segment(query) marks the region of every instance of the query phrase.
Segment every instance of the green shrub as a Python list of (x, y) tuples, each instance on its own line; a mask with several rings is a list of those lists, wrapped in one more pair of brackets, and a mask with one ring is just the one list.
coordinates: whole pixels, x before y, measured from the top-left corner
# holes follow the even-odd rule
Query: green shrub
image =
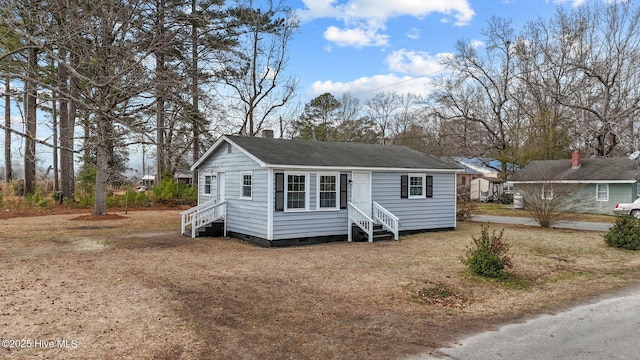
[(153, 198), (157, 203), (173, 205), (191, 204), (195, 204), (197, 200), (197, 189), (186, 184), (175, 182), (171, 174), (166, 174), (164, 179), (158, 185), (153, 188)]
[(29, 205), (33, 205), (37, 206), (41, 208), (49, 208), (51, 205), (52, 199), (49, 199), (42, 195), (42, 194), (39, 189), (35, 189), (37, 190), (32, 194), (28, 194), (25, 198), (25, 199)]
[(483, 224), (480, 238), (473, 237), (473, 246), (467, 249), (464, 257), (460, 260), (467, 265), (472, 274), (487, 277), (499, 278), (505, 275), (504, 271), (505, 267), (511, 267), (511, 259), (507, 254), (509, 247), (503, 238), (504, 234), (504, 228), (497, 235), (495, 229), (491, 235), (489, 235), (489, 227)]
[(128, 189), (125, 194), (115, 195), (109, 195), (107, 198), (107, 207), (140, 207), (149, 206), (152, 202), (148, 193), (144, 192), (139, 192), (134, 189)]
[(605, 243), (609, 246), (631, 250), (640, 250), (640, 219), (628, 216), (619, 216), (614, 224), (604, 236)]
[(94, 197), (93, 193), (85, 193), (85, 195), (76, 195), (76, 198), (79, 206), (85, 208), (92, 207), (94, 203)]

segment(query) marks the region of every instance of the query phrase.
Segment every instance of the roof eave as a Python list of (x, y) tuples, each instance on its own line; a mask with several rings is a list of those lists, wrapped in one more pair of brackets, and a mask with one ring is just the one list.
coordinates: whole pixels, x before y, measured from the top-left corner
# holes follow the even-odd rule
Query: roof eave
[(244, 154), (249, 157), (256, 162), (262, 167), (266, 167), (268, 164), (259, 159), (254, 155), (240, 146), (225, 135), (221, 136), (198, 160), (190, 167), (191, 171), (193, 171), (197, 168), (214, 152), (218, 149), (223, 142), (226, 142), (232, 145), (239, 150)]
[(458, 169), (454, 168), (448, 169), (418, 168), (396, 167), (398, 168), (384, 167), (342, 166), (325, 166), (303, 165), (294, 165), (272, 164), (266, 164), (262, 167), (290, 170), (316, 170), (361, 171), (389, 171), (398, 172), (402, 171), (409, 172), (439, 172), (443, 173), (460, 172), (464, 172), (464, 169)]
[(553, 183), (576, 184), (580, 184), (591, 183), (596, 184), (613, 183), (620, 184), (631, 183), (629, 184), (638, 182), (638, 180), (627, 179), (629, 180), (510, 180), (511, 183), (518, 184), (544, 184)]

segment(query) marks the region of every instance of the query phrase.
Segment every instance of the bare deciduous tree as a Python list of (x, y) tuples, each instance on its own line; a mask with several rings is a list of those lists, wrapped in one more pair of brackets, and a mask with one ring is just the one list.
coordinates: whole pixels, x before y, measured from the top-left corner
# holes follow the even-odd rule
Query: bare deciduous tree
[(366, 102), (366, 111), (371, 119), (376, 123), (380, 132), (380, 136), (382, 144), (387, 144), (387, 138), (391, 135), (390, 131), (395, 121), (394, 117), (396, 111), (401, 107), (401, 96), (395, 92), (383, 93), (378, 93), (371, 99)]
[(259, 133), (265, 123), (277, 110), (285, 105), (296, 90), (297, 82), (295, 78), (286, 76), (285, 70), (288, 63), (287, 46), (298, 29), (299, 21), (292, 9), (279, 4), (274, 4), (272, 0), (243, 0), (238, 2), (238, 6), (235, 11), (235, 16), (241, 26), (239, 30), (239, 47), (232, 53), (221, 54), (220, 67), (215, 73), (231, 91), (231, 96), (237, 97), (237, 110), (242, 118), (239, 133), (250, 136), (254, 136)]
[[(462, 40), (458, 42), (456, 54), (443, 60), (453, 73), (453, 78), (440, 82), (435, 94), (435, 105), (432, 110), (438, 118), (456, 124), (456, 128), (464, 130), (460, 133), (461, 139), (448, 139), (448, 141), (466, 141), (468, 137), (475, 141), (475, 154), (493, 156), (501, 161), (503, 175), (507, 170), (507, 163), (511, 154), (513, 143), (512, 137), (520, 119), (512, 114), (514, 106), (512, 92), (517, 78), (515, 72), (514, 31), (509, 20), (493, 17), (482, 32), (486, 40), (484, 56), (480, 54), (477, 45), (469, 41)], [(467, 133), (469, 128), (473, 129), (471, 133)]]
[(580, 185), (551, 180), (544, 180), (533, 183), (526, 183), (518, 184), (517, 190), (522, 194), (525, 209), (529, 212), (532, 218), (542, 227), (551, 227), (559, 221), (563, 220), (565, 213), (580, 210), (580, 198), (575, 196), (580, 189)]

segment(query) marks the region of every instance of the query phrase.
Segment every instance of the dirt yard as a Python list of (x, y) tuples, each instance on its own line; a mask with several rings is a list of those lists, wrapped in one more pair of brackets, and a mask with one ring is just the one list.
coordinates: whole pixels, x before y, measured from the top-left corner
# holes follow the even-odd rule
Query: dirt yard
[(177, 211), (139, 211), (99, 220), (72, 214), (0, 219), (0, 353), (2, 358), (91, 359), (105, 358), (160, 359), (402, 359), (450, 344), (463, 335), (542, 312), (554, 311), (573, 301), (637, 283), (640, 278), (640, 254), (610, 249), (604, 245), (601, 233), (505, 226), (505, 235), (511, 247), (515, 277), (506, 284), (469, 276), (459, 258), (474, 236), (480, 235), (480, 223), (460, 223), (455, 231), (428, 233), (404, 237), (395, 242), (363, 243), (336, 243), (303, 247), (265, 249), (234, 239), (212, 238), (192, 239), (179, 235), (180, 219)]

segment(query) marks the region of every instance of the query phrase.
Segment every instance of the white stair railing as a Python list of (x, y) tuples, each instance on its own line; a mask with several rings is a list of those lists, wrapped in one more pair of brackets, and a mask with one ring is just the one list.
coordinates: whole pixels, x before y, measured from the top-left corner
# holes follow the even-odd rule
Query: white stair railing
[(356, 224), (360, 228), (368, 235), (368, 241), (371, 242), (373, 241), (373, 225), (374, 221), (366, 214), (357, 208), (353, 203), (349, 202), (348, 205), (348, 241), (352, 241), (352, 224)]
[[(198, 229), (207, 225), (218, 219), (226, 219), (226, 201), (221, 202), (216, 204), (215, 200), (212, 200), (180, 213), (182, 218), (181, 224), (181, 233), (184, 234), (186, 230), (187, 226), (191, 225), (191, 237), (194, 238)], [(225, 220), (224, 231), (224, 236), (226, 236), (226, 222)]]
[(373, 216), (377, 223), (381, 224), (382, 226), (394, 235), (394, 240), (398, 240), (399, 236), (399, 218), (383, 207), (374, 201), (373, 204)]

